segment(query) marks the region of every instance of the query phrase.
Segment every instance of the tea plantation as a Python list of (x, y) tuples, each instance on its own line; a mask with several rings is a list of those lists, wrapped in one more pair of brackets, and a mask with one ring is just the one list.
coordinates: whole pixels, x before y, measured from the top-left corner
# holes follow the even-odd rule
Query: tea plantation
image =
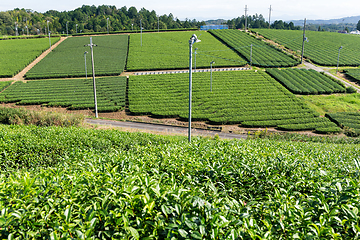
[(331, 78), (312, 69), (308, 70), (302, 69), (285, 69), (281, 70), (277, 69), (267, 69), (266, 72), (276, 79), (288, 89), (292, 92), (296, 94), (320, 94), (343, 93), (346, 91), (343, 83), (337, 80)]
[[(41, 53), (49, 48), (49, 38), (40, 38), (38, 39), (27, 39), (5, 40), (0, 40), (0, 78), (11, 77), (15, 75), (37, 58)], [(60, 38), (56, 37), (51, 39), (52, 44), (56, 43)]]
[(210, 61), (215, 61), (215, 67), (240, 66), (244, 66), (247, 62), (246, 60), (238, 55), (232, 50), (225, 46), (209, 33), (204, 31), (194, 31), (192, 32), (178, 32), (156, 33), (145, 33), (141, 35), (139, 34), (130, 34), (129, 51), (129, 55), (127, 65), (127, 70), (130, 71), (140, 70), (179, 69), (184, 69), (189, 68), (189, 40), (192, 34), (196, 34), (202, 42), (195, 43), (193, 48), (194, 68), (195, 66), (195, 49), (198, 48), (196, 56), (196, 68), (210, 68)]
[(0, 184), (0, 234), (2, 239), (90, 239), (261, 239), (355, 239), (359, 235), (360, 144), (342, 144), (260, 140), (222, 141), (195, 137), (190, 145), (184, 137), (170, 137), (136, 133), (129, 133), (112, 130), (94, 130), (79, 128), (20, 126), (0, 126), (1, 165)]
[[(358, 36), (351, 34), (342, 34), (331, 32), (326, 32), (306, 31), (306, 36), (309, 42), (305, 42), (304, 58), (308, 58), (314, 63), (325, 66), (337, 66), (337, 61), (339, 48), (342, 46), (339, 62), (340, 66), (360, 66), (360, 57), (358, 53), (360, 49), (360, 39)], [(259, 33), (259, 34), (280, 44), (285, 46), (285, 47), (294, 51), (301, 55), (303, 36), (303, 31), (297, 30), (287, 30), (265, 29), (260, 29), (255, 31)]]
[[(87, 50), (86, 58), (87, 66), (87, 75), (92, 76), (91, 55), (90, 47), (84, 47), (90, 43), (89, 37), (72, 37), (67, 39), (62, 43), (43, 59), (33, 68), (26, 74), (26, 79), (37, 79), (60, 78), (81, 77), (85, 77), (85, 63), (84, 54)], [(114, 75), (118, 75), (124, 70), (126, 63), (128, 44), (128, 35), (112, 35), (108, 36), (98, 36), (92, 37), (93, 43), (97, 45), (94, 49), (95, 75), (103, 76)]]
[[(234, 72), (213, 72), (212, 93), (210, 90), (210, 73), (193, 73), (193, 119), (208, 121), (215, 123), (228, 124), (241, 123), (242, 126), (251, 127), (277, 127), (284, 130), (317, 130), (321, 132), (335, 132), (340, 130), (337, 126), (326, 118), (320, 118), (300, 100), (287, 90), (279, 83), (264, 72), (260, 71), (238, 71)], [(129, 110), (134, 114), (149, 114), (166, 117), (179, 117), (187, 120), (188, 112), (188, 74), (166, 74), (162, 75), (140, 76), (130, 76), (129, 83)]]
[[(94, 109), (94, 102), (93, 83), (92, 79), (74, 79), (72, 80), (42, 80), (30, 81), (26, 83), (20, 82), (21, 81), (16, 82), (0, 94), (0, 102), (10, 103), (14, 102), (20, 105), (43, 105), (51, 107), (54, 106), (68, 107), (70, 109)], [(125, 105), (126, 77), (110, 77), (108, 78), (97, 78), (96, 83), (98, 110), (104, 112), (121, 110)]]

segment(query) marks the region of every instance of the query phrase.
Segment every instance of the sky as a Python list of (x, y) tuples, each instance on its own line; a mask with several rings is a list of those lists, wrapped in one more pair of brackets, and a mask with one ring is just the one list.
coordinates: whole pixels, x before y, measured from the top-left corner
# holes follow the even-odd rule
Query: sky
[(276, 20), (281, 20), (285, 21), (294, 20), (300, 20), (306, 18), (310, 20), (315, 20), (319, 19), (326, 20), (360, 15), (360, 0), (301, 0), (254, 0), (250, 1), (228, 0), (184, 0), (180, 1), (158, 0), (124, 0), (120, 1), (116, 0), (94, 0), (90, 1), (84, 0), (61, 0), (57, 1), (41, 0), (1, 0), (0, 5), (0, 11), (5, 11), (20, 8), (31, 9), (38, 12), (46, 12), (47, 10), (68, 11), (73, 10), (84, 5), (113, 5), (119, 8), (126, 6), (127, 8), (134, 6), (139, 10), (143, 7), (150, 11), (154, 10), (160, 15), (172, 13), (176, 17), (182, 20), (188, 19), (205, 20), (223, 19), (228, 20), (245, 14), (245, 5), (247, 5), (249, 15), (262, 14), (268, 21), (270, 4), (272, 9), (271, 14), (271, 21)]

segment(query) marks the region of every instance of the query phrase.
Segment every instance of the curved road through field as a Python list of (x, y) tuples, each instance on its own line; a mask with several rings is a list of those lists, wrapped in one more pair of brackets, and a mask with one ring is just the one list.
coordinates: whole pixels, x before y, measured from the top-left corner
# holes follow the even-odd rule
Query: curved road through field
[[(127, 122), (107, 120), (95, 119), (89, 119), (89, 118), (85, 120), (85, 122), (91, 124), (107, 125), (110, 126), (124, 128), (129, 128), (143, 130), (151, 131), (160, 132), (171, 134), (176, 134), (187, 135), (188, 131), (188, 128), (184, 127), (164, 125), (158, 124), (145, 123), (133, 122)], [(220, 138), (231, 139), (246, 139), (248, 135), (242, 134), (225, 133), (218, 131), (212, 131), (200, 129), (192, 129), (192, 135), (210, 136), (214, 136), (217, 134)]]
[(308, 62), (304, 61), (304, 64), (306, 68), (315, 70), (315, 71), (319, 72), (323, 72), (327, 75), (336, 79), (344, 83), (346, 87), (352, 87), (356, 89), (358, 93), (360, 93), (360, 89), (357, 87), (351, 84), (336, 76), (330, 73), (323, 68), (321, 67), (316, 66)]

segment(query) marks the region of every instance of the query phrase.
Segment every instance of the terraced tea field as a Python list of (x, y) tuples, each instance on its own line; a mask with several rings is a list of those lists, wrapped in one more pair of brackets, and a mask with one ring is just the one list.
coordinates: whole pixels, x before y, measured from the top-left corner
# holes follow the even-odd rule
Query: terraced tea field
[[(331, 32), (324, 32), (306, 31), (306, 36), (309, 42), (305, 42), (305, 48), (304, 57), (309, 59), (314, 63), (325, 66), (337, 66), (337, 61), (339, 48), (342, 46), (340, 53), (339, 66), (360, 66), (360, 57), (358, 53), (360, 50), (360, 39), (358, 36), (351, 34), (342, 34)], [(285, 47), (294, 51), (301, 55), (303, 37), (303, 31), (297, 30), (258, 29), (256, 32), (265, 37), (285, 46)]]
[[(92, 79), (75, 79), (73, 80), (36, 80), (25, 83), (21, 82), (16, 82), (0, 94), (0, 102), (14, 102), (20, 105), (39, 105), (68, 107), (70, 109), (94, 109), (94, 96)], [(101, 112), (116, 111), (123, 108), (125, 104), (126, 77), (109, 77), (107, 78), (97, 78), (96, 83), (98, 110)]]
[[(215, 61), (214, 66), (218, 67), (235, 66), (244, 66), (247, 62), (245, 59), (239, 56), (233, 51), (221, 43), (208, 32), (200, 31), (196, 31), (192, 32), (179, 32), (157, 33), (142, 33), (142, 47), (141, 44), (141, 34), (130, 34), (129, 51), (129, 55), (127, 65), (127, 71), (144, 70), (184, 69), (189, 68), (189, 40), (192, 34), (196, 34), (202, 41), (193, 45), (193, 52), (195, 53), (195, 49), (198, 48), (196, 56), (196, 68), (210, 68), (210, 61)], [(195, 54), (194, 55), (194, 68), (195, 66)]]
[(267, 69), (266, 72), (276, 79), (288, 89), (292, 92), (296, 94), (320, 94), (343, 93), (346, 91), (345, 87), (343, 83), (337, 80), (331, 78), (314, 70), (296, 69), (281, 69), (283, 70), (275, 69)]
[(336, 123), (343, 128), (347, 128), (346, 130), (346, 134), (350, 136), (360, 136), (360, 112), (341, 112), (337, 113), (329, 113), (325, 115), (334, 122)]
[[(83, 46), (90, 43), (89, 37), (70, 37), (63, 42), (26, 74), (26, 79), (37, 79), (60, 78), (85, 77), (85, 63), (84, 55), (85, 51), (90, 52), (86, 55), (87, 69), (88, 76), (92, 75), (90, 47)], [(94, 49), (95, 69), (95, 75), (103, 76), (112, 75), (119, 75), (124, 70), (126, 63), (128, 44), (128, 35), (111, 35), (109, 36), (97, 36), (93, 37), (93, 43), (97, 45)]]
[[(0, 78), (7, 78), (12, 77), (22, 70), (24, 68), (39, 56), (41, 53), (49, 48), (49, 38), (40, 38), (38, 39), (27, 39), (5, 40), (0, 40)], [(61, 39), (59, 37), (51, 38), (52, 45)]]
[[(236, 72), (213, 72), (212, 92), (210, 92), (210, 73), (197, 73), (193, 75), (193, 119), (208, 121), (223, 124), (232, 124), (237, 123), (247, 127), (277, 127), (286, 130), (300, 130), (337, 131), (340, 129), (326, 118), (320, 118), (312, 111), (300, 100), (287, 90), (279, 83), (264, 72), (244, 71)], [(188, 112), (188, 74), (165, 74), (163, 75), (137, 76), (130, 76), (129, 83), (129, 110), (134, 114), (149, 114), (166, 117), (179, 117), (187, 120)]]
[(289, 67), (294, 66), (299, 64), (299, 60), (296, 59), (292, 56), (286, 54), (280, 50), (268, 45), (262, 41), (251, 36), (245, 33), (238, 30), (228, 29), (226, 30), (210, 30), (209, 32), (231, 47), (234, 51), (238, 52), (241, 56), (247, 59), (248, 63), (256, 66), (265, 67)]

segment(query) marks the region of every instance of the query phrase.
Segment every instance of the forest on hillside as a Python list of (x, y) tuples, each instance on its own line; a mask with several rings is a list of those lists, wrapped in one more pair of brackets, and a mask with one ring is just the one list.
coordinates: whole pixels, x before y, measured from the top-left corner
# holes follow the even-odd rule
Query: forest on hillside
[[(53, 33), (67, 33), (71, 34), (93, 32), (106, 32), (109, 26), (109, 31), (128, 31), (132, 30), (136, 31), (140, 31), (140, 19), (142, 28), (146, 30), (167, 29), (196, 28), (207, 24), (203, 21), (197, 21), (196, 19), (181, 21), (171, 13), (162, 15), (158, 15), (154, 10), (150, 11), (144, 8), (138, 10), (134, 7), (127, 8), (126, 6), (119, 8), (115, 6), (106, 5), (96, 6), (83, 5), (83, 6), (74, 10), (61, 12), (54, 10), (50, 10), (44, 13), (40, 13), (29, 9), (20, 9), (18, 8), (0, 13), (0, 35), (24, 35), (28, 34), (32, 35), (47, 34), (48, 29)], [(247, 16), (247, 23), (249, 28), (268, 28), (269, 24), (262, 15), (255, 14)], [(244, 28), (245, 24), (245, 16), (241, 16), (233, 19), (222, 22), (222, 24), (226, 24), (231, 28)], [(272, 23), (270, 27), (278, 29), (301, 29), (295, 26), (292, 22), (288, 23), (279, 20)]]

